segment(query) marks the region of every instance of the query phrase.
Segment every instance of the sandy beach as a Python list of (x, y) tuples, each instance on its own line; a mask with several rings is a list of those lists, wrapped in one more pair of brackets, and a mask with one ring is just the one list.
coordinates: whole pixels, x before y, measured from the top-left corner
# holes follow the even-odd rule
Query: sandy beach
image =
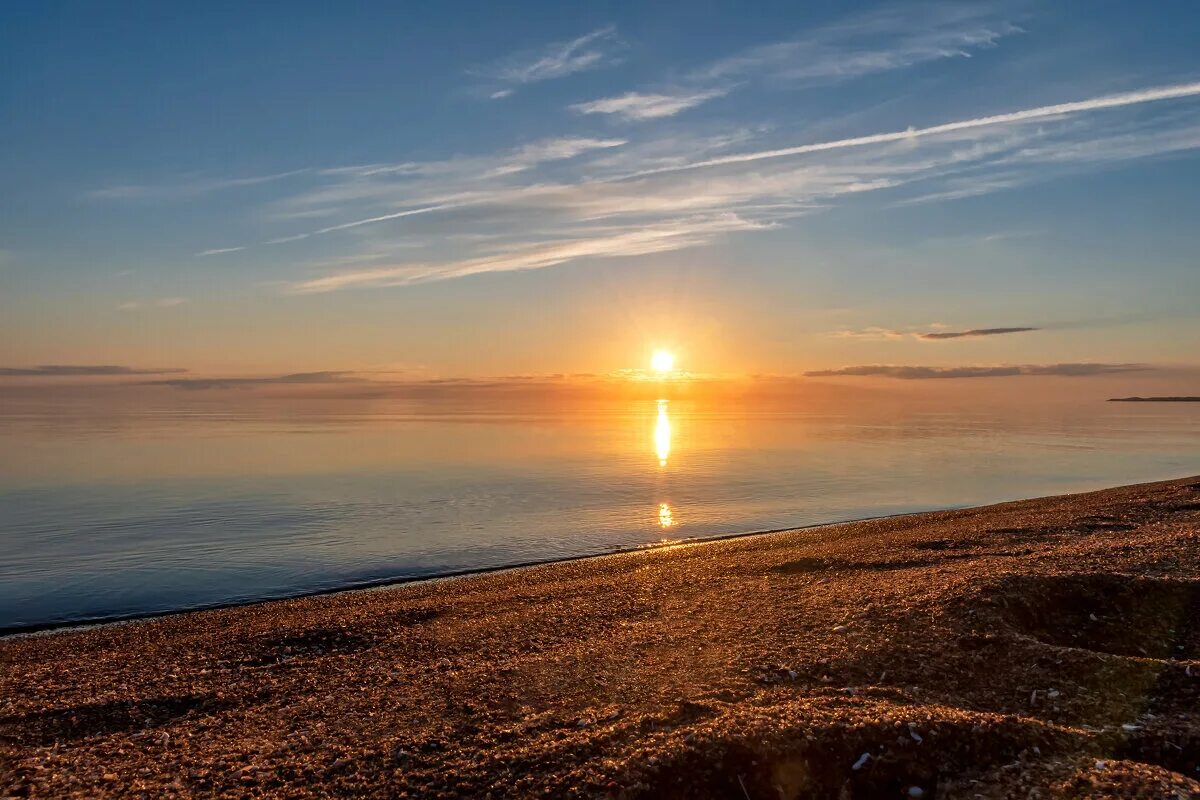
[(245, 606), (0, 641), (0, 794), (13, 797), (224, 796), (816, 798), (1189, 797), (1200, 789), (1200, 477), (1088, 493), (656, 549), (450, 580)]

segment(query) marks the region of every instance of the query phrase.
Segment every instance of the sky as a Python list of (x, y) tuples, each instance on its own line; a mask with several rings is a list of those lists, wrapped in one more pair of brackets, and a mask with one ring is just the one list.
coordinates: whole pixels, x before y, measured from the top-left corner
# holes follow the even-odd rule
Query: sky
[(10, 2), (0, 12), (0, 381), (102, 378), (205, 388), (237, 378), (293, 384), (340, 382), (383, 373), (412, 380), (625, 373), (666, 347), (689, 374), (780, 376), (886, 383), (1093, 377), (1173, 375), (1200, 395), (1200, 232), (1200, 8), (1193, 2), (1097, 2), (1063, 3), (458, 3)]

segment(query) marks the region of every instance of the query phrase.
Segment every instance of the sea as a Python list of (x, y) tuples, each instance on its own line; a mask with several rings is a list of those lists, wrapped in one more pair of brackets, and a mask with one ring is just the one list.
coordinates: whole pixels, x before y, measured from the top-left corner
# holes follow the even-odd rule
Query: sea
[(1200, 473), (1200, 404), (1079, 402), (941, 406), (925, 403), (846, 408), (644, 399), (566, 408), (507, 408), (503, 402), (441, 408), (431, 403), (223, 403), (151, 408), (7, 401), (0, 409), (0, 632), (242, 603), (748, 533), (1074, 492)]

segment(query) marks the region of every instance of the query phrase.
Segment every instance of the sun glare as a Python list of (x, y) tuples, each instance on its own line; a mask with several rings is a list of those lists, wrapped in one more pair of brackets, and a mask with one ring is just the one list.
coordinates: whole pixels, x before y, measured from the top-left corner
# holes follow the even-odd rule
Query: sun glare
[(662, 350), (658, 350), (652, 355), (651, 362), (651, 366), (654, 371), (665, 374), (671, 372), (674, 367), (674, 355), (668, 351)]
[(667, 410), (669, 401), (663, 400), (658, 400), (658, 413), (654, 433), (655, 449), (661, 467), (665, 467), (670, 456), (671, 444), (671, 428)]

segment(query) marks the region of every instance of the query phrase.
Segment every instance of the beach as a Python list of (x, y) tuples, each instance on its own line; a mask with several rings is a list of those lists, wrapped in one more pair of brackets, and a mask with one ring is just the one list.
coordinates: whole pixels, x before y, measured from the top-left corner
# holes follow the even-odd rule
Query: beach
[(0, 639), (0, 794), (13, 797), (222, 796), (815, 798), (1189, 797), (1200, 788), (1200, 476), (1094, 492), (687, 544), (444, 580), (265, 603)]

